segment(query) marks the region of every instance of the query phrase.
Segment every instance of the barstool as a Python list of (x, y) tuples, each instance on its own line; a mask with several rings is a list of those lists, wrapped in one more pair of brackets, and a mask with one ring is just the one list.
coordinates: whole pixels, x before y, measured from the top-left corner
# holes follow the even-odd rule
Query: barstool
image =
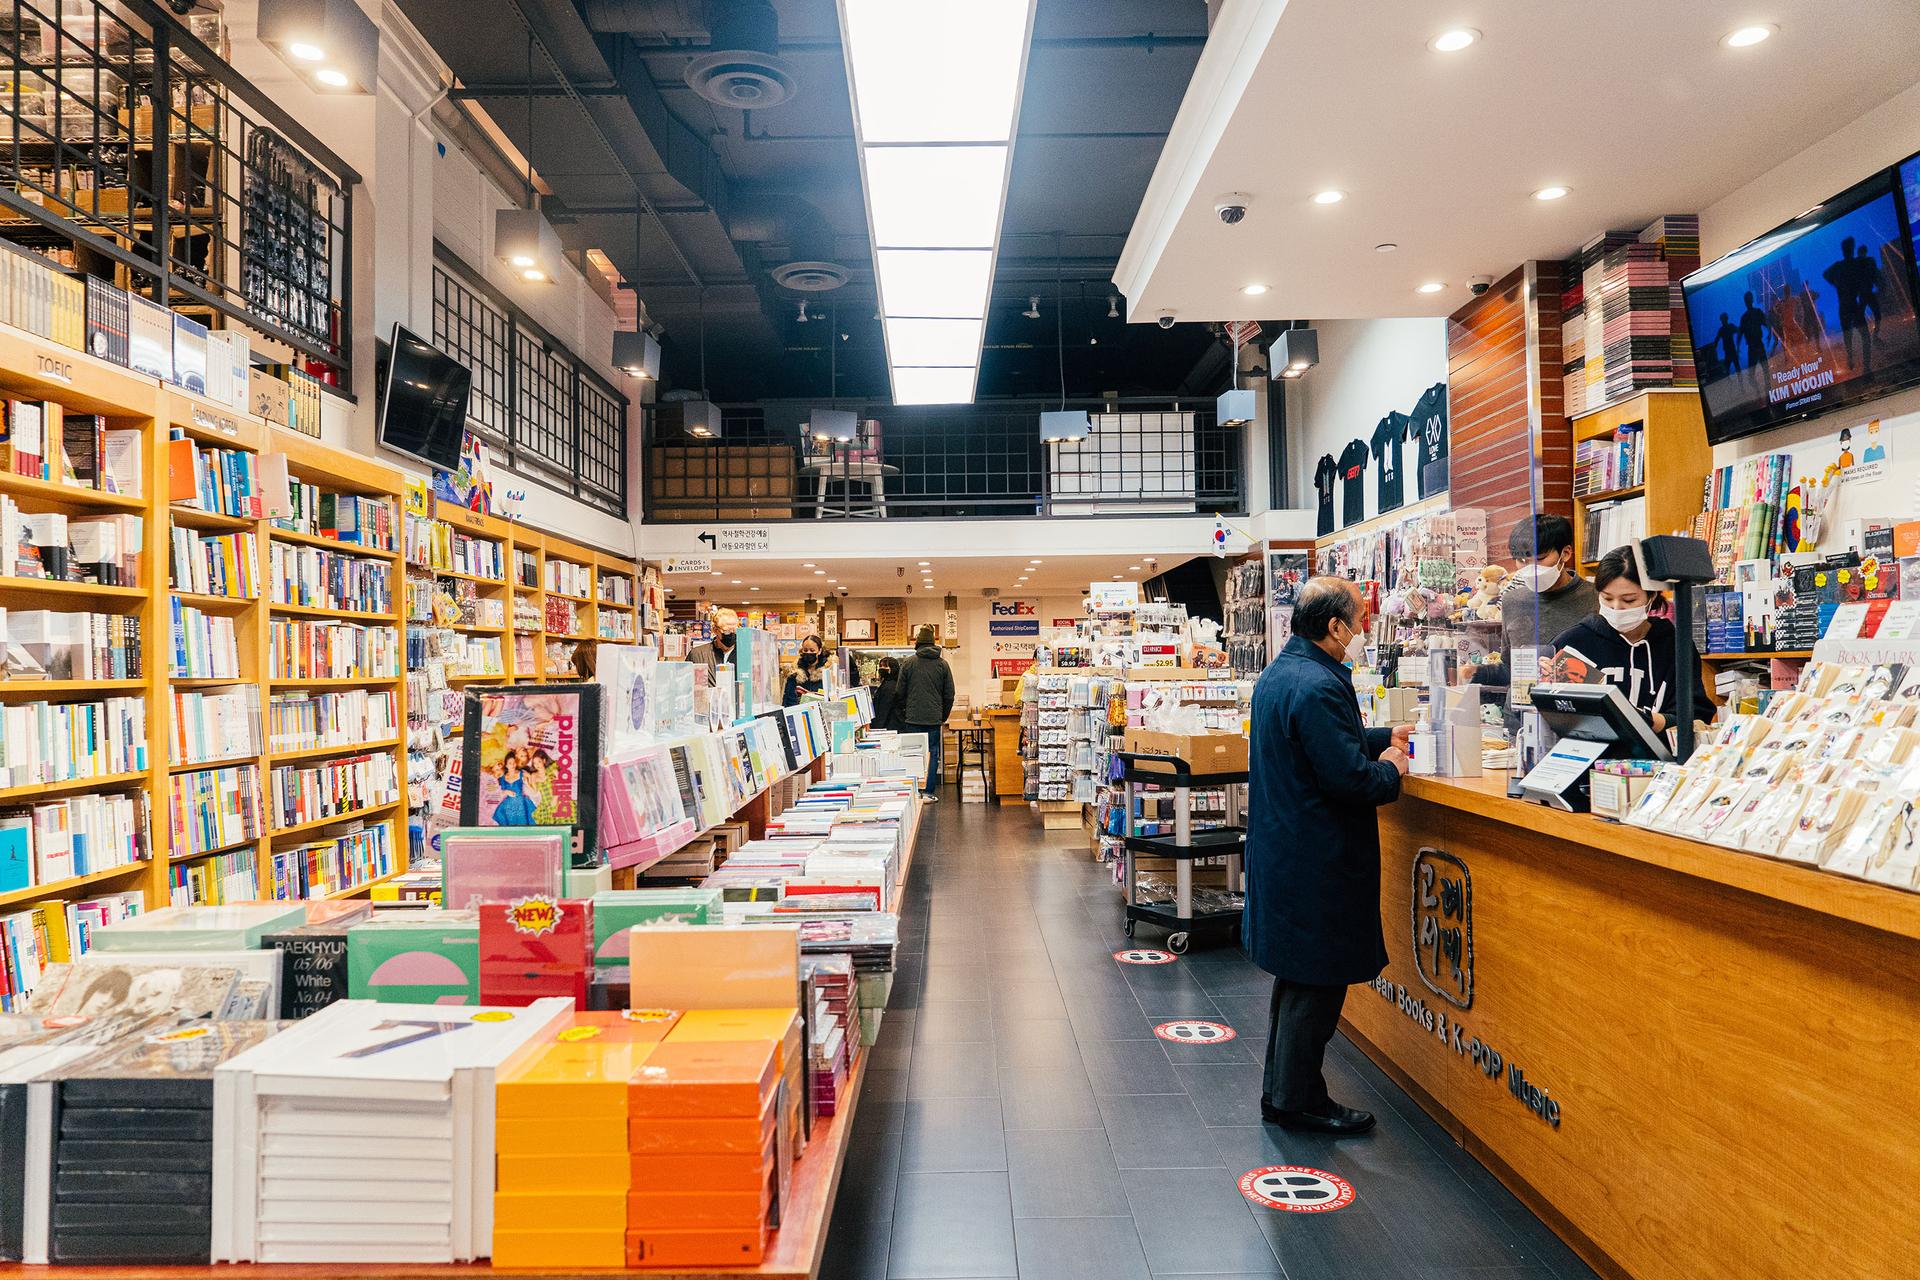
[(987, 794), (991, 797), (993, 788), (992, 765), (991, 728), (979, 725), (956, 728), (957, 758), (955, 773), (956, 784), (962, 781), (969, 767), (977, 767)]

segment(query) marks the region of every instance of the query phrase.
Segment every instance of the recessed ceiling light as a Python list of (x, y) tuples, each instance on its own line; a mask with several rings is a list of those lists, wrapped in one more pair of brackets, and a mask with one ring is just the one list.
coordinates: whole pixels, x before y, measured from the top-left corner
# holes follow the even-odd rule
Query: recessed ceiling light
[(1117, 581), (1122, 580), (1123, 575), (1119, 574), (1112, 575), (1113, 579)]
[(529, 268), (522, 272), (523, 279), (533, 282), (542, 282), (547, 278), (545, 273), (537, 268)]
[(917, 563), (919, 567), (928, 567), (931, 563), (928, 561), (919, 561)]
[(1375, 251), (1379, 253), (1390, 253), (1396, 251), (1399, 247), (1397, 243), (1389, 242), (1383, 242), (1375, 246)]
[(1477, 42), (1481, 35), (1480, 31), (1470, 28), (1455, 28), (1442, 33), (1429, 42), (1429, 48), (1437, 52), (1448, 53), (1461, 51)]
[(749, 591), (754, 591), (756, 592), (761, 589), (757, 586), (751, 586)]
[(816, 567), (815, 562), (803, 562), (802, 568), (811, 569)]
[(1346, 193), (1340, 190), (1328, 189), (1316, 193), (1312, 198), (1314, 203), (1324, 205), (1336, 204), (1346, 199)]
[(1541, 201), (1553, 201), (1563, 198), (1570, 193), (1568, 187), (1557, 185), (1551, 185), (1532, 192), (1532, 198)]
[(814, 576), (825, 576), (825, 571), (816, 569), (813, 572)]
[(1444, 282), (1431, 281), (1422, 284), (1417, 287), (1417, 292), (1424, 294), (1431, 294), (1439, 292), (1445, 288)]
[(1721, 40), (1725, 46), (1732, 48), (1744, 48), (1759, 44), (1767, 40), (1778, 30), (1777, 26), (1770, 24), (1757, 24), (1741, 27), (1731, 32)]
[(827, 580), (828, 585), (837, 585), (837, 579), (829, 578)]
[(322, 68), (315, 73), (315, 77), (321, 84), (335, 88), (345, 88), (352, 82), (344, 72), (334, 68)]
[(732, 585), (743, 585), (743, 580), (734, 579), (736, 580), (731, 580)]
[(710, 576), (719, 577), (723, 577), (724, 573), (717, 571), (713, 571)]
[(1243, 286), (1240, 291), (1245, 296), (1258, 296), (1266, 294), (1269, 290), (1269, 285), (1254, 283)]
[(1036, 566), (1042, 564), (1042, 559), (1030, 559), (1029, 564)]
[(316, 62), (323, 60), (325, 56), (324, 50), (317, 46), (310, 43), (296, 41), (290, 43), (287, 47), (287, 52), (293, 57), (303, 61)]
[(1140, 571), (1141, 566), (1137, 565), (1130, 565), (1127, 570), (1135, 572)]

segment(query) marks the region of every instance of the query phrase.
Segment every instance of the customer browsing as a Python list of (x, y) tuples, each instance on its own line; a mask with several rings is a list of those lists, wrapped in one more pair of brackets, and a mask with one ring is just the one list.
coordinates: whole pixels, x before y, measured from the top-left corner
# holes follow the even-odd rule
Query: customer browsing
[(1323, 1077), (1323, 1060), (1350, 985), (1372, 981), (1388, 963), (1380, 916), (1380, 858), (1376, 808), (1397, 799), (1409, 765), (1406, 749), (1411, 728), (1367, 729), (1362, 724), (1349, 666), (1365, 653), (1366, 605), (1353, 582), (1321, 576), (1303, 586), (1293, 612), (1293, 636), (1255, 684), (1252, 702), (1243, 941), (1251, 961), (1275, 978), (1270, 1005), (1270, 1037), (1261, 1098), (1263, 1119), (1291, 1128), (1355, 1135), (1373, 1127), (1375, 1117), (1332, 1101)]
[(942, 740), (946, 719), (950, 715), (956, 695), (952, 670), (939, 651), (933, 626), (920, 627), (916, 637), (916, 652), (901, 665), (895, 700), (901, 731), (908, 733), (922, 733), (927, 736), (929, 769), (923, 797), (930, 801), (937, 801), (942, 767)]

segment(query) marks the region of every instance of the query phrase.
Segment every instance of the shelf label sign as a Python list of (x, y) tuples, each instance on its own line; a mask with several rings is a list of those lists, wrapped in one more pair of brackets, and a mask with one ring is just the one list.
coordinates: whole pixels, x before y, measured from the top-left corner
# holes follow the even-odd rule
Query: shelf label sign
[(712, 574), (712, 563), (708, 557), (671, 557), (666, 562), (665, 572), (669, 574)]
[(72, 362), (45, 355), (35, 355), (37, 375), (42, 379), (72, 385), (74, 368)]
[(1238, 1182), (1244, 1198), (1264, 1207), (1293, 1213), (1320, 1213), (1338, 1210), (1354, 1202), (1356, 1195), (1353, 1185), (1334, 1173), (1303, 1166), (1269, 1166), (1246, 1172)]

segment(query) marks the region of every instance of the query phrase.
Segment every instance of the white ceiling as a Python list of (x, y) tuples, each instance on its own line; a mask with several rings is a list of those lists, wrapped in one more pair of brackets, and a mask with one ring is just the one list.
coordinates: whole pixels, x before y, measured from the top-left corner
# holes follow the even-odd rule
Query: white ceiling
[[(1915, 83), (1920, 45), (1920, 4), (1912, 0), (1599, 0), (1226, 0), (1115, 275), (1136, 322), (1171, 308), (1184, 320), (1448, 315), (1467, 300), (1469, 276), (1499, 276), (1526, 259), (1564, 257), (1602, 229), (1637, 229), (1663, 213), (1698, 212)], [(1431, 52), (1427, 41), (1453, 27), (1478, 28), (1483, 38), (1460, 53)], [(1227, 228), (1214, 213), (1216, 198), (1234, 190), (1253, 196), (1244, 222)], [(1747, 49), (1724, 48), (1721, 37), (1746, 24), (1778, 24), (1774, 37)], [(1564, 200), (1539, 202), (1530, 193), (1553, 184), (1572, 189)], [(1348, 193), (1340, 204), (1316, 205), (1310, 197), (1327, 188)], [(1269, 284), (1267, 296), (1243, 296), (1247, 283)], [(1448, 287), (1424, 296), (1414, 288), (1433, 279)], [(1244, 34), (1241, 48), (1221, 36)]]
[[(713, 559), (713, 574), (668, 574), (664, 582), (679, 598), (696, 598), (701, 587), (708, 589), (706, 598), (726, 605), (780, 603), (800, 600), (809, 594), (848, 589), (849, 598), (893, 597), (911, 595), (940, 597), (948, 593), (979, 599), (983, 588), (997, 588), (1004, 597), (1077, 596), (1094, 580), (1141, 580), (1167, 571), (1190, 557), (1158, 558), (1156, 566), (1137, 556), (1049, 556), (1040, 552), (1041, 566), (1030, 565), (1028, 557), (955, 557), (921, 556), (899, 559), (876, 555), (796, 558)], [(927, 589), (918, 561), (930, 559), (933, 587)]]

